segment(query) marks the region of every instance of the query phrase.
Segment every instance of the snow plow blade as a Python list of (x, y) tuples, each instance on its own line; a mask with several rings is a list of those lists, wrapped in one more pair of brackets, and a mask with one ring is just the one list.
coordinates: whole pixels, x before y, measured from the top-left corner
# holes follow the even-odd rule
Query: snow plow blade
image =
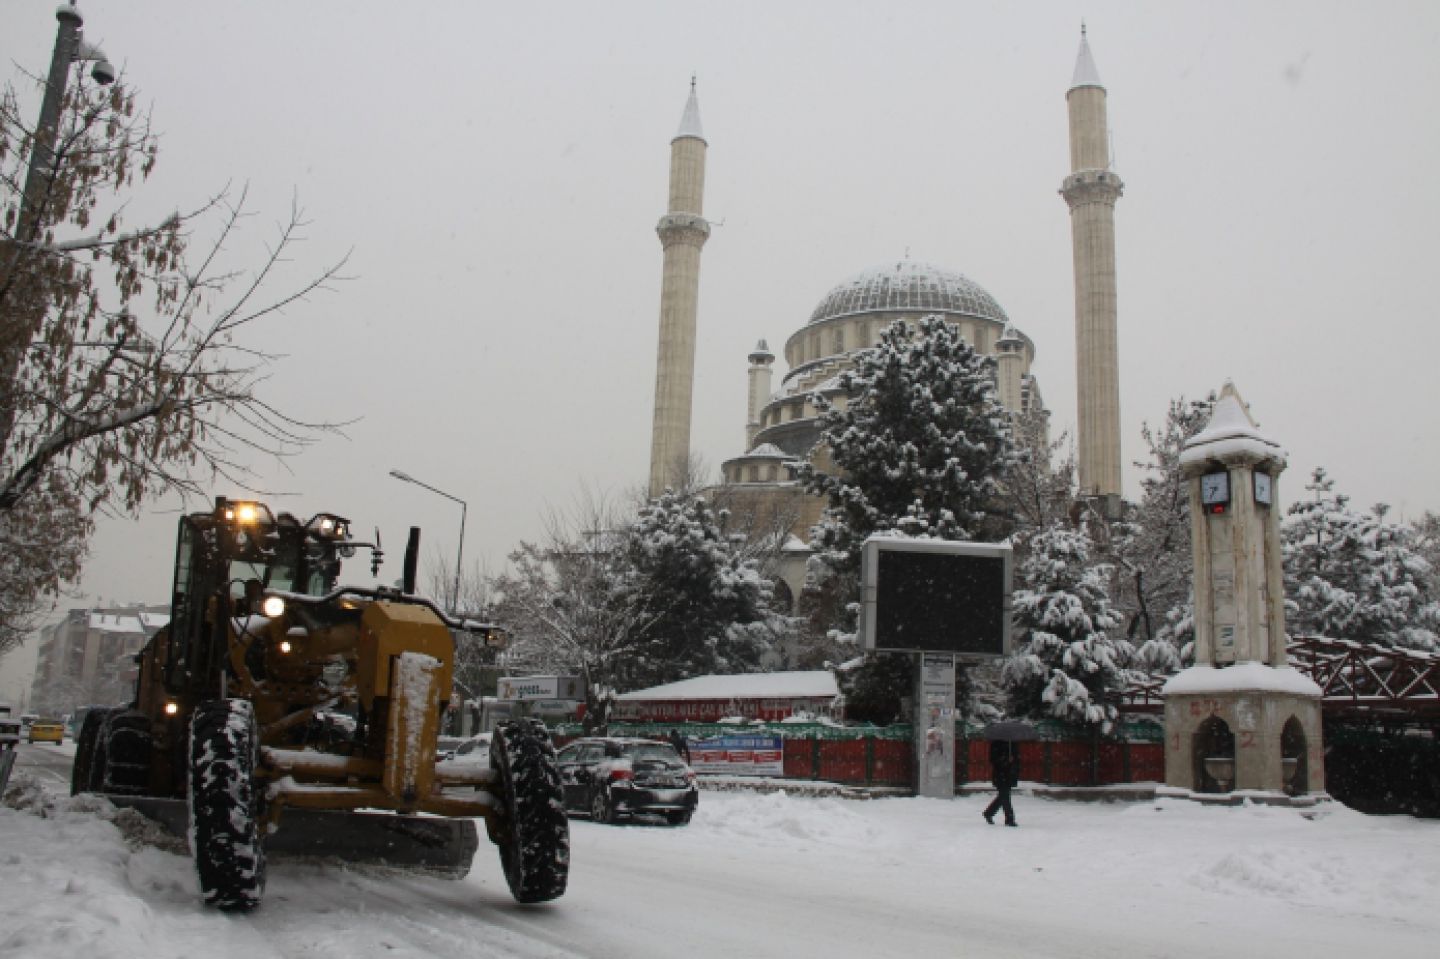
[[(291, 809), (284, 811), (277, 830), (265, 837), (264, 847), (268, 857), (329, 859), (415, 871), (442, 878), (461, 879), (469, 872), (479, 841), (474, 820), (373, 812)], [(105, 796), (115, 807), (132, 808), (182, 839), (188, 836), (188, 805), (184, 800), (134, 796), (110, 795)]]

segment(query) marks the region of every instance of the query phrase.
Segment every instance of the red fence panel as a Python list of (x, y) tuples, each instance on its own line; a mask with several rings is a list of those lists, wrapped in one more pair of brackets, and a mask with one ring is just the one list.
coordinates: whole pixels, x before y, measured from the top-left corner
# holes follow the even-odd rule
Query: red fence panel
[(783, 743), (783, 768), (785, 778), (798, 779), (813, 779), (818, 777), (818, 769), (815, 760), (817, 740), (805, 739), (785, 739)]
[(1097, 748), (1097, 767), (1095, 781), (1096, 785), (1126, 782), (1126, 754), (1129, 747), (1128, 743), (1101, 742)]
[(862, 740), (821, 740), (820, 745), (820, 760), (819, 779), (841, 783), (862, 784), (866, 782), (866, 742)]
[[(1045, 747), (1049, 744), (1041, 742), (1024, 742), (1019, 744), (1020, 764), (1019, 778), (1026, 781), (1043, 782), (1048, 781), (1048, 772), (1049, 760), (1048, 753)], [(990, 780), (987, 774), (986, 781)]]
[(1073, 742), (1060, 741), (1043, 744), (1050, 748), (1051, 757), (1049, 782), (1054, 785), (1088, 786), (1093, 784), (1091, 744), (1085, 741)]
[(965, 752), (967, 761), (967, 767), (963, 778), (957, 777), (957, 782), (987, 782), (991, 780), (992, 772), (989, 760), (989, 743), (983, 740), (974, 739), (962, 742), (961, 747)]
[(909, 786), (913, 781), (914, 747), (908, 740), (895, 740), (873, 739), (870, 742), (872, 749), (872, 759), (869, 778), (872, 785)]
[(1160, 743), (1129, 743), (1130, 761), (1130, 782), (1165, 782), (1165, 770), (1164, 745)]

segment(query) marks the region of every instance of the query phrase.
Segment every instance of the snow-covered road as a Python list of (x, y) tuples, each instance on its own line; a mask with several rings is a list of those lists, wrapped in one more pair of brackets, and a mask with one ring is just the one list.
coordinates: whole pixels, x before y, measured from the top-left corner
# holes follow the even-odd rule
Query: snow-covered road
[(573, 867), (568, 895), (553, 904), (524, 908), (511, 902), (493, 848), (483, 843), (470, 876), (458, 883), (330, 865), (275, 862), (263, 907), (247, 917), (218, 914), (199, 905), (189, 859), (176, 852), (124, 839), (136, 827), (109, 822), (98, 800), (55, 797), (45, 818), (32, 809), (0, 809), (0, 866), (7, 878), (0, 900), (0, 955), (42, 959), (116, 957), (246, 959), (368, 959), (372, 957), (666, 957), (1105, 956), (1430, 957), (1440, 938), (1440, 822), (1362, 816), (1336, 804), (1310, 820), (1290, 810), (1206, 808), (1179, 801), (1087, 805), (1018, 798), (1019, 830), (985, 825), (981, 798), (854, 801), (706, 791), (694, 823), (683, 828), (572, 823)]

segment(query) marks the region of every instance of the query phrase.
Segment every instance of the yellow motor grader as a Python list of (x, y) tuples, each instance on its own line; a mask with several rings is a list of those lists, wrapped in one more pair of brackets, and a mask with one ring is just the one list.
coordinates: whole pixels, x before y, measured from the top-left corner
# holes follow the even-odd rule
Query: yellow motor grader
[(453, 619), (414, 590), (419, 531), (411, 530), (400, 589), (338, 587), (341, 560), (369, 547), (373, 576), (382, 561), (378, 543), (357, 543), (345, 518), (323, 512), (304, 523), (287, 513), (276, 516), (262, 503), (219, 498), (213, 510), (183, 516), (179, 525), (171, 619), (140, 651), (136, 696), (129, 706), (90, 710), (78, 735), (71, 793), (98, 792), (188, 835), (205, 902), (227, 911), (257, 906), (264, 890), (266, 854), (297, 854), (386, 863), (457, 878), (466, 874), (479, 843), (474, 819), (483, 818), (514, 898), (529, 904), (563, 895), (568, 877), (569, 835), (551, 741), (543, 725), (530, 719), (500, 724), (492, 739), (490, 769), (437, 760), (439, 723), (451, 693), (455, 631), (465, 630), (495, 644), (501, 631), (485, 624)]

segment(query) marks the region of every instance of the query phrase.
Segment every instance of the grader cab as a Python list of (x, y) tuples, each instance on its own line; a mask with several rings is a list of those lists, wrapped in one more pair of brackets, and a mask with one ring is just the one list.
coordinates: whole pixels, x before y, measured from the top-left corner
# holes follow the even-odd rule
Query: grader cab
[(90, 710), (78, 734), (71, 792), (97, 792), (188, 834), (205, 902), (226, 910), (248, 910), (261, 902), (267, 855), (292, 853), (386, 863), (458, 878), (466, 874), (479, 842), (474, 820), (483, 818), (514, 898), (531, 904), (563, 895), (568, 875), (569, 836), (552, 745), (543, 724), (526, 720), (502, 724), (493, 737), (489, 769), (437, 760), (440, 720), (451, 693), (455, 630), (496, 642), (501, 633), (487, 624), (453, 619), (413, 589), (419, 531), (412, 531), (401, 589), (338, 586), (341, 561), (365, 546), (372, 551), (372, 576), (381, 562), (380, 544), (357, 543), (345, 518), (323, 513), (303, 523), (286, 512), (275, 517), (263, 504), (220, 499), (212, 511), (187, 515), (179, 522), (171, 621), (141, 650), (135, 700), (126, 707)]

